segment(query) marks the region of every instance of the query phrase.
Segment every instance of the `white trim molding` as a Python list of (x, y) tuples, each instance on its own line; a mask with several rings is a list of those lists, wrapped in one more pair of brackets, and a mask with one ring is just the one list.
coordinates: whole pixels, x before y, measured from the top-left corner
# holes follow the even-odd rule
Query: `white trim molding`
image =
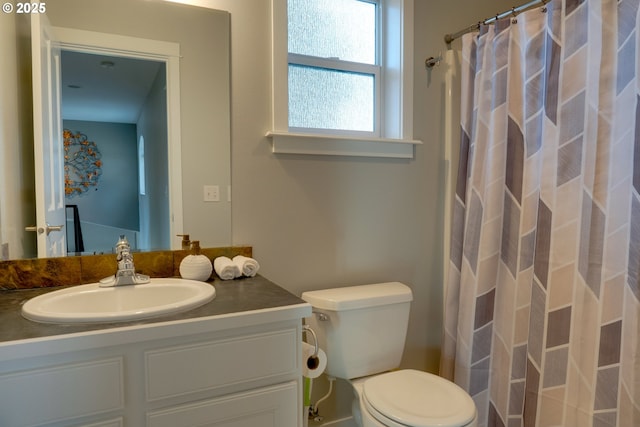
[(400, 158), (414, 158), (416, 146), (423, 143), (413, 139), (413, 20), (414, 0), (381, 0), (380, 5), (384, 8), (382, 23), (382, 55), (383, 79), (381, 91), (382, 111), (380, 122), (380, 137), (343, 135), (334, 133), (326, 134), (295, 132), (288, 128), (288, 65), (287, 0), (272, 0), (272, 14), (272, 128), (266, 135), (272, 143), (272, 153), (338, 155)]
[(298, 154), (355, 156), (401, 158), (410, 159), (414, 158), (414, 146), (423, 144), (419, 140), (413, 140), (382, 138), (372, 138), (323, 134), (313, 134), (269, 131), (266, 135), (272, 142), (272, 153), (277, 154)]
[[(180, 44), (176, 43), (112, 34), (89, 31), (60, 27), (53, 27), (55, 37), (61, 49), (80, 52), (110, 55), (152, 60), (166, 63), (167, 115), (168, 161), (170, 224), (169, 236), (183, 233), (184, 222), (182, 188), (182, 165), (180, 79)], [(173, 238), (171, 248), (180, 249), (180, 243)]]

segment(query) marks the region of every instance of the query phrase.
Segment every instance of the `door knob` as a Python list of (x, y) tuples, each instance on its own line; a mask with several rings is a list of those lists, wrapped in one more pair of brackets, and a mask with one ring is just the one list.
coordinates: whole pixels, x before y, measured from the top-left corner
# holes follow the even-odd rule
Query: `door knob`
[(52, 226), (48, 224), (47, 223), (46, 228), (34, 226), (31, 226), (25, 227), (25, 231), (29, 231), (36, 232), (40, 234), (46, 232), (47, 237), (52, 231), (60, 231), (63, 229), (64, 225), (60, 225)]
[(48, 224), (47, 224), (46, 228), (46, 232), (47, 236), (53, 231), (62, 231), (64, 225), (58, 225), (52, 226)]
[(45, 230), (41, 227), (31, 226), (27, 226), (26, 228), (25, 226), (25, 231), (29, 231), (36, 232), (39, 234), (42, 234)]

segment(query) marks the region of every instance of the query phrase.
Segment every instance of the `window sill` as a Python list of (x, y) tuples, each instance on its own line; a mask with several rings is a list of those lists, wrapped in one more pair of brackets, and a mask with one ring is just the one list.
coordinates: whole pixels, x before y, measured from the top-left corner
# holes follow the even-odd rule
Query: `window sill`
[(298, 133), (270, 131), (265, 135), (272, 140), (272, 152), (276, 154), (296, 154), (319, 155), (351, 156), (372, 157), (401, 158), (410, 159), (414, 158), (414, 146), (423, 144), (422, 141), (399, 139), (354, 137), (334, 135)]

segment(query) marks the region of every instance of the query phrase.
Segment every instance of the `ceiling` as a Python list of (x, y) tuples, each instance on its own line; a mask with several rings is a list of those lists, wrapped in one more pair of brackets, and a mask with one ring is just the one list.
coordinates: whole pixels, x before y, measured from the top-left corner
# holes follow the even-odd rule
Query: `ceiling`
[(92, 54), (70, 51), (62, 51), (61, 55), (62, 83), (62, 119), (122, 123), (136, 123), (143, 105), (160, 67), (164, 63), (155, 61)]

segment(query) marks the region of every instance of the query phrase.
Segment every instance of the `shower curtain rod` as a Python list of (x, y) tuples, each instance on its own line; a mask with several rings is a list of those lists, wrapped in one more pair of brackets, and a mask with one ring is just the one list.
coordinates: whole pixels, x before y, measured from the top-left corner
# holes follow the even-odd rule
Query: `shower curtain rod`
[(551, 0), (532, 0), (532, 1), (504, 12), (498, 14), (492, 17), (486, 19), (457, 32), (452, 34), (445, 34), (444, 39), (445, 43), (449, 46), (453, 41), (465, 34), (471, 32), (478, 31), (481, 25), (489, 24), (506, 17), (515, 16), (519, 13), (535, 7), (539, 5), (545, 5)]

